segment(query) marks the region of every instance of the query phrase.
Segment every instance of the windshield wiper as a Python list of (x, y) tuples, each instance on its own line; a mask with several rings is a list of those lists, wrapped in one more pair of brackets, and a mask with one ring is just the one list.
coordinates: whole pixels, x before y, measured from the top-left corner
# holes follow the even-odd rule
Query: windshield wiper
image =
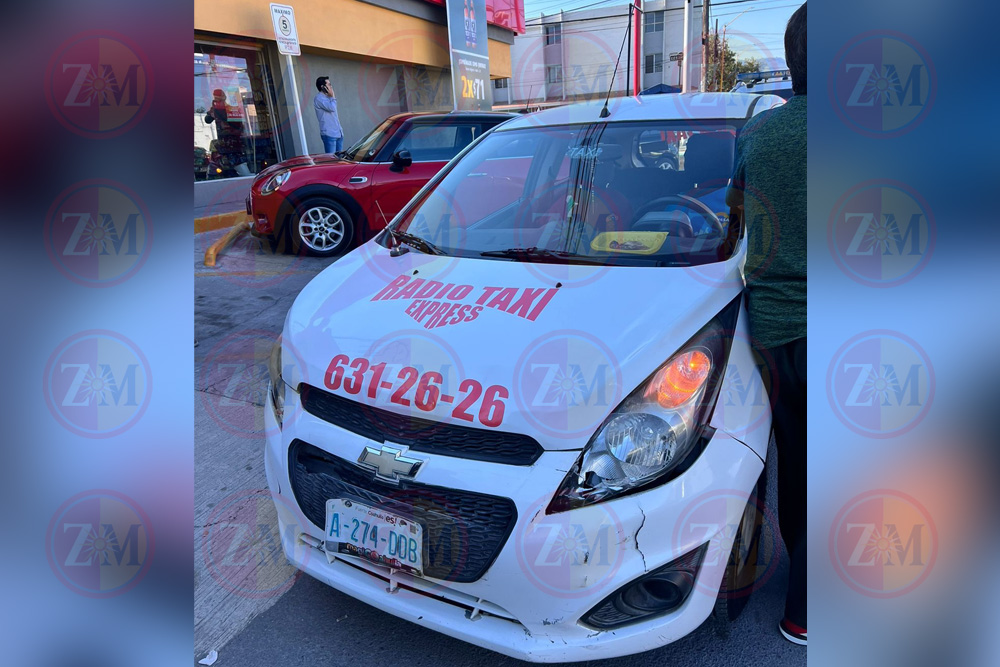
[(547, 261), (555, 263), (572, 263), (602, 265), (606, 263), (603, 259), (571, 252), (532, 247), (527, 248), (510, 248), (502, 250), (486, 251), (479, 253), (484, 257), (507, 257), (515, 259), (521, 257), (527, 258), (531, 261)]
[(429, 241), (420, 237), (404, 231), (400, 231), (388, 228), (391, 237), (398, 243), (402, 242), (407, 244), (426, 254), (435, 255), (444, 255), (446, 253)]

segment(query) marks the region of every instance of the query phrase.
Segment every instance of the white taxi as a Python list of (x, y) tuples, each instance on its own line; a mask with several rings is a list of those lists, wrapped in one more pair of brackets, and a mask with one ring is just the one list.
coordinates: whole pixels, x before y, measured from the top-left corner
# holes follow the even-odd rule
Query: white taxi
[(514, 119), (484, 135), (448, 164), (378, 235), (321, 272), (297, 296), (272, 355), (266, 416), (266, 474), (279, 516), (283, 549), (290, 562), (320, 581), (403, 619), (516, 658), (539, 662), (578, 661), (637, 653), (676, 641), (714, 616), (723, 632), (777, 562), (777, 541), (760, 492), (770, 428), (768, 363), (754, 352), (743, 304), (744, 273), (767, 263), (767, 249), (748, 249), (741, 219), (731, 219), (724, 200), (734, 164), (735, 136), (753, 115), (784, 102), (777, 96), (712, 93), (630, 98), (565, 106)]

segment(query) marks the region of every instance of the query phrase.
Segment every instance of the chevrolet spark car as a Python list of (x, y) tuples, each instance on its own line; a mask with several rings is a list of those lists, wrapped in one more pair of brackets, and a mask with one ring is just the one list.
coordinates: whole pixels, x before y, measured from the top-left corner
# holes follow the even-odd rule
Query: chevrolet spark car
[[(581, 103), (524, 116), (483, 135), (423, 188), (382, 233), (320, 273), (295, 299), (271, 358), (266, 423), (265, 471), (278, 513), (283, 550), (291, 563), (324, 583), (408, 621), (513, 657), (540, 662), (579, 661), (641, 652), (678, 640), (712, 617), (722, 629), (740, 613), (749, 592), (774, 568), (777, 552), (760, 499), (770, 426), (766, 365), (753, 355), (742, 298), (744, 271), (765, 261), (747, 248), (742, 221), (725, 207), (737, 134), (752, 115), (784, 102), (776, 96), (709, 93), (617, 100), (606, 113), (600, 104)], [(686, 138), (675, 169), (663, 169), (657, 138), (667, 131)]]
[(335, 256), (350, 248), (354, 241), (365, 241), (384, 226), (432, 176), (479, 135), (514, 116), (510, 114), (453, 112), (449, 113), (401, 113), (388, 118), (350, 148), (337, 154), (311, 155), (292, 158), (268, 167), (256, 176), (246, 200), (247, 212), (251, 217), (253, 235), (270, 238), (288, 250), (322, 256)]

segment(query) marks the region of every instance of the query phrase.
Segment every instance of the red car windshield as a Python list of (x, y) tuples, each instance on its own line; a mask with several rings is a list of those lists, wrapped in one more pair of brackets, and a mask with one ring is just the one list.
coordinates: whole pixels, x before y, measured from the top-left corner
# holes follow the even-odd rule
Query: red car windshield
[(341, 153), (341, 156), (349, 160), (360, 162), (371, 161), (376, 154), (393, 122), (391, 118), (384, 121), (364, 137), (352, 146)]

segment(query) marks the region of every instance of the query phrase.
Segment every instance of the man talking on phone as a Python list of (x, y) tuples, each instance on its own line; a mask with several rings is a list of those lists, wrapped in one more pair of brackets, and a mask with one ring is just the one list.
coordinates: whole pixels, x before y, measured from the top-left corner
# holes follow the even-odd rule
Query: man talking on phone
[(343, 133), (338, 114), (336, 96), (327, 76), (317, 78), (316, 83), (318, 91), (314, 99), (314, 106), (318, 120), (321, 137), (324, 147), (324, 153), (337, 153), (343, 149)]

